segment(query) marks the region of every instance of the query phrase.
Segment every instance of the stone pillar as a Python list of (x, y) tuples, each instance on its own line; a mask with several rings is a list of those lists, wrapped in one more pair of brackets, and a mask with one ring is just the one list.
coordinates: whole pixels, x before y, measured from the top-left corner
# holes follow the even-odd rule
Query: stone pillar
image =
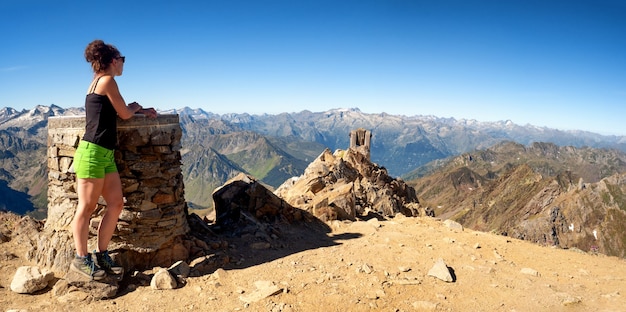
[[(118, 148), (115, 152), (115, 158), (122, 183), (125, 204), (117, 225), (117, 229), (109, 246), (109, 251), (128, 269), (170, 264), (179, 260), (187, 260), (189, 251), (182, 239), (189, 231), (182, 173), (180, 152), (182, 131), (180, 127), (178, 115), (160, 115), (154, 120), (139, 114), (128, 120), (118, 119)], [(77, 206), (76, 179), (73, 169), (73, 155), (84, 132), (85, 124), (84, 116), (50, 117), (48, 123), (48, 216), (39, 243), (30, 258), (42, 265), (57, 271), (66, 271), (75, 253), (71, 227), (71, 222)], [(91, 221), (89, 245), (90, 251), (95, 249), (95, 233), (106, 204), (102, 198)]]
[(366, 158), (369, 162), (370, 158), (370, 150), (371, 138), (372, 134), (371, 131), (361, 128), (356, 129), (350, 132), (350, 144), (349, 148), (357, 151), (366, 156)]

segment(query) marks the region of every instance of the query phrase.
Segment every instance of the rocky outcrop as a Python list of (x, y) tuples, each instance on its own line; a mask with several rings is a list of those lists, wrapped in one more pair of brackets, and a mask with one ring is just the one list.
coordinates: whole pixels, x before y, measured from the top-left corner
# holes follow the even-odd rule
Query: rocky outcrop
[(368, 153), (361, 152), (356, 148), (350, 148), (346, 150), (338, 150), (333, 154), (328, 148), (320, 154), (306, 169), (303, 175), (291, 179), (282, 184), (274, 193), (293, 206), (309, 212), (323, 220), (354, 220), (358, 217), (372, 212), (382, 217), (389, 217), (401, 213), (407, 216), (432, 215), (432, 212), (421, 208), (414, 189), (401, 180), (390, 177), (384, 167), (380, 167), (370, 161)]

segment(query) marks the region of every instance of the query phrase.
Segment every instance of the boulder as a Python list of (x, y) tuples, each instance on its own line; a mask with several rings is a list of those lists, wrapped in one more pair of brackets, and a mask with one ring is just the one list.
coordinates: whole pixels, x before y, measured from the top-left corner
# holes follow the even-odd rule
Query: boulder
[(47, 270), (42, 270), (36, 266), (23, 266), (18, 268), (15, 274), (11, 283), (10, 287), (13, 292), (24, 294), (32, 294), (47, 287), (49, 282), (54, 279), (54, 275), (51, 271)]
[(302, 214), (289, 204), (274, 194), (253, 177), (242, 173), (226, 182), (224, 185), (216, 189), (212, 194), (215, 205), (216, 217), (216, 225), (224, 227), (228, 227), (236, 225), (240, 220), (244, 214), (253, 217), (257, 220), (267, 223), (271, 223), (279, 221), (293, 222), (302, 218)]

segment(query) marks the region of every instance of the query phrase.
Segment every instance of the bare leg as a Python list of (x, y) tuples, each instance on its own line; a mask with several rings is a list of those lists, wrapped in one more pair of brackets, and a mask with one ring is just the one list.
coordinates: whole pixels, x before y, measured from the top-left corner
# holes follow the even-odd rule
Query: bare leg
[(123, 200), (122, 187), (119, 173), (115, 172), (106, 174), (104, 180), (104, 185), (102, 191), (102, 195), (107, 204), (107, 208), (98, 228), (98, 242), (97, 251), (102, 251), (106, 250), (114, 232), (121, 212), (123, 208)]
[(72, 222), (73, 237), (77, 255), (82, 256), (86, 256), (88, 253), (88, 244), (89, 225), (90, 219), (95, 209), (105, 181), (105, 179), (90, 178), (84, 179), (79, 178), (77, 181), (78, 205), (74, 218)]

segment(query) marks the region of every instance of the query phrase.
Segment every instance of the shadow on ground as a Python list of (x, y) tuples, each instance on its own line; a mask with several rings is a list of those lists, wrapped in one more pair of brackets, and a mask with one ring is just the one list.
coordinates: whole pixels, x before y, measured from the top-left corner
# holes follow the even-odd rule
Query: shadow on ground
[(230, 262), (221, 267), (224, 269), (245, 268), (269, 262), (304, 251), (340, 245), (342, 241), (361, 237), (361, 233), (345, 233), (333, 235), (330, 227), (324, 222), (319, 219), (309, 215), (302, 221), (290, 222), (274, 222), (270, 223), (262, 222), (245, 212), (241, 212), (241, 217), (235, 222), (220, 225), (208, 224), (206, 230), (210, 232), (213, 239), (227, 242), (226, 252), (230, 258)]

